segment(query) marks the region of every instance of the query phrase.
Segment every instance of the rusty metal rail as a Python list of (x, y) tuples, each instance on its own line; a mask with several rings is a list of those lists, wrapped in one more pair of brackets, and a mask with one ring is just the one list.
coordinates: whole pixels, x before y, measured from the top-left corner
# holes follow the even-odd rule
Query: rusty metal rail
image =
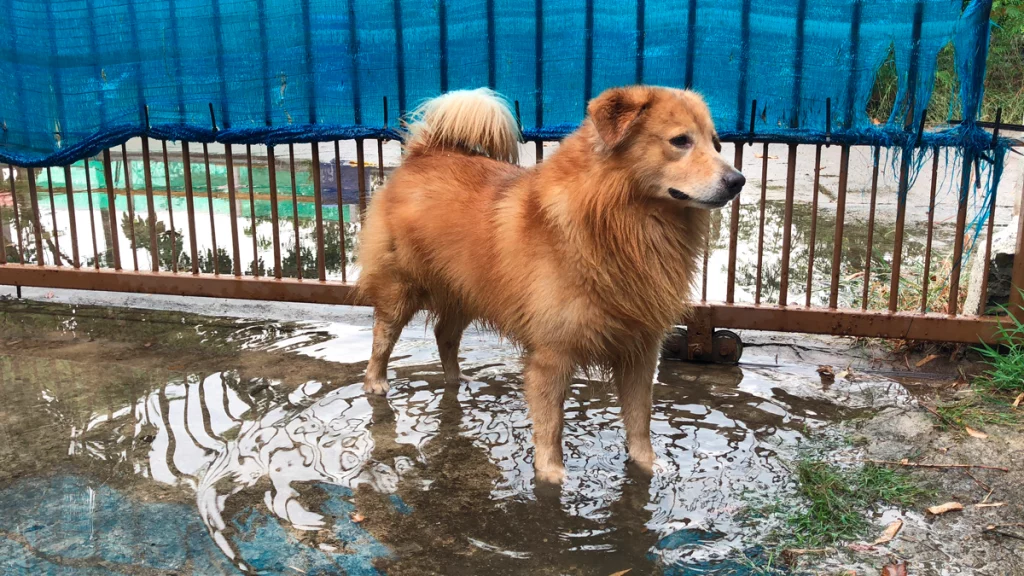
[[(8, 285), (351, 305), (361, 305), (353, 284), (353, 241), (376, 180), (384, 179), (384, 141), (376, 141), (376, 170), (368, 170), (366, 143), (363, 139), (343, 143), (338, 141), (288, 145), (286, 149), (223, 146), (223, 154), (202, 143), (202, 162), (194, 158), (195, 143), (180, 143), (180, 161), (168, 151), (168, 142), (156, 142), (158, 153), (151, 156), (151, 141), (143, 139), (140, 152), (122, 148), (78, 164), (37, 170), (13, 167), (0, 198), (3, 248), (0, 252), (0, 284)], [(760, 182), (747, 192), (749, 213), (743, 214), (739, 199), (722, 212), (703, 254), (703, 274), (688, 323), (688, 357), (706, 359), (714, 348), (715, 329), (743, 329), (974, 343), (995, 340), (1006, 317), (978, 315), (985, 310), (959, 310), (960, 281), (968, 213), (968, 196), (975, 179), (968, 161), (958, 174), (956, 222), (948, 278), (937, 276), (934, 249), (936, 189), (939, 178), (939, 149), (933, 149), (930, 177), (929, 212), (921, 278), (921, 296), (908, 310), (900, 295), (907, 234), (905, 226), (909, 160), (900, 159), (899, 192), (894, 238), (880, 237), (876, 218), (880, 149), (871, 147), (871, 183), (864, 259), (858, 265), (856, 291), (845, 285), (843, 255), (862, 246), (844, 246), (844, 237), (851, 225), (848, 200), (851, 146), (840, 145), (838, 183), (831, 231), (823, 220), (818, 196), (822, 174), (822, 144), (788, 146), (782, 223), (778, 228), (767, 224), (769, 143), (752, 148), (760, 160)], [(797, 160), (813, 149), (814, 164), (809, 236), (801, 240), (794, 232), (797, 204), (794, 195)], [(871, 306), (872, 279), (880, 276), (873, 257), (881, 247), (891, 269), (883, 304)], [(778, 295), (772, 295), (768, 280), (770, 257), (766, 233), (781, 235)], [(985, 256), (981, 305), (984, 309), (996, 210), (994, 198), (988, 209), (987, 239), (978, 243)], [(948, 281), (944, 311), (930, 312), (939, 303), (929, 300), (930, 288)], [(740, 253), (755, 244), (748, 281), (738, 273)], [(744, 218), (756, 219), (756, 241), (741, 238), (740, 225)], [(1024, 286), (1024, 260), (1020, 258), (1012, 271), (1014, 286)], [(735, 166), (742, 167), (745, 143), (737, 142), (732, 152)], [(722, 279), (712, 279), (714, 254), (722, 255)], [(815, 244), (831, 239), (831, 261), (826, 263), (827, 246), (821, 248), (816, 268)], [(795, 251), (806, 245), (808, 258), (797, 270)], [(544, 142), (531, 143), (537, 163), (542, 161)], [(1017, 252), (1024, 250), (1024, 222), (1017, 231)], [(1023, 302), (1014, 289), (1010, 304), (1016, 310)], [(324, 191), (324, 182), (334, 183), (334, 199)], [(312, 194), (299, 191), (311, 179)], [(860, 299), (844, 302), (841, 293)], [(788, 301), (791, 294), (803, 304)]]

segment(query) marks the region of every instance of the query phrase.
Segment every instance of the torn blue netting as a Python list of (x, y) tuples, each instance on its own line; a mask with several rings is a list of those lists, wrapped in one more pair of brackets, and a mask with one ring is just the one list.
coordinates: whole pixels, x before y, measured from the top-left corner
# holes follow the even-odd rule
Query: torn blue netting
[[(989, 148), (988, 139), (973, 123), (981, 99), (991, 0), (975, 0), (965, 9), (959, 0), (444, 0), (0, 0), (0, 122), (0, 160), (31, 166), (64, 164), (141, 134), (177, 140), (268, 144), (357, 137), (398, 137), (396, 117), (424, 99), (452, 89), (491, 86), (518, 104), (527, 137), (560, 137), (579, 125), (588, 99), (609, 86), (645, 83), (694, 88), (705, 94), (723, 137), (764, 138), (795, 142), (843, 142), (906, 146), (917, 143), (915, 129), (932, 91), (938, 51), (953, 42), (965, 125), (952, 132), (923, 135), (922, 144), (954, 145), (973, 153)], [(891, 52), (900, 77), (896, 105), (888, 122), (876, 127), (866, 113), (876, 73)]]

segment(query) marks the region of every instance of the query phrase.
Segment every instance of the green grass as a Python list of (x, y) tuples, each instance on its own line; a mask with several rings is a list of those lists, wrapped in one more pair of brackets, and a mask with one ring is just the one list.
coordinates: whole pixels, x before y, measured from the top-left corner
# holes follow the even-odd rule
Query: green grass
[(997, 394), (1014, 395), (1024, 392), (1024, 324), (1004, 307), (1002, 310), (1010, 321), (1009, 326), (1001, 326), (997, 333), (999, 338), (1004, 344), (995, 347), (984, 342), (978, 349), (989, 368), (982, 375), (975, 379), (974, 384), (975, 389)]
[(943, 428), (952, 426), (959, 430), (966, 426), (981, 430), (990, 425), (1012, 426), (1024, 422), (1024, 414), (1011, 410), (1005, 396), (996, 396), (980, 391), (972, 397), (955, 402), (936, 405), (935, 411), (942, 417), (939, 423)]
[(906, 507), (915, 504), (932, 493), (904, 472), (873, 465), (844, 468), (822, 461), (807, 459), (798, 462), (795, 470), (800, 503), (778, 502), (763, 506), (749, 508), (753, 518), (780, 518), (780, 527), (774, 530), (769, 539), (775, 549), (780, 551), (789, 548), (823, 548), (872, 536), (873, 525), (866, 514), (879, 505)]
[[(988, 54), (984, 97), (980, 113), (980, 120), (994, 121), (997, 108), (1003, 108), (1003, 122), (1019, 123), (1024, 115), (1024, 59), (1024, 0), (994, 0), (991, 17), (994, 24)], [(951, 45), (943, 49), (938, 55), (934, 90), (929, 105), (929, 119), (934, 122), (960, 118), (962, 114), (958, 91), (959, 83), (955, 70), (955, 57)], [(886, 120), (893, 106), (897, 90), (897, 75), (894, 61), (890, 58), (878, 71), (874, 90), (868, 108), (869, 115), (882, 121)]]

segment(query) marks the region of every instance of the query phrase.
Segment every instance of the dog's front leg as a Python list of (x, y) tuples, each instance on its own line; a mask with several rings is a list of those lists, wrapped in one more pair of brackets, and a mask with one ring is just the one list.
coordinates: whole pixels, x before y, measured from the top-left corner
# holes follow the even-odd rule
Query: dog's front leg
[(572, 365), (567, 355), (548, 349), (530, 351), (525, 359), (524, 380), (525, 393), (533, 426), (533, 439), (535, 451), (535, 476), (539, 482), (561, 483), (565, 476), (562, 447), (562, 435), (564, 415), (563, 406), (572, 372)]
[(639, 467), (648, 474), (652, 473), (655, 456), (650, 437), (650, 425), (652, 406), (653, 381), (658, 359), (659, 347), (653, 346), (654, 351), (636, 355), (629, 360), (614, 367), (613, 375), (618, 391), (621, 407), (621, 415), (626, 432), (629, 458)]

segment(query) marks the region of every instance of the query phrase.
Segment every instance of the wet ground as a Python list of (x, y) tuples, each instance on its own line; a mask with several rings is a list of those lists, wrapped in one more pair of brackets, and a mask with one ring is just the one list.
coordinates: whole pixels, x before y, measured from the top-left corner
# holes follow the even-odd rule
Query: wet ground
[[(387, 398), (365, 397), (359, 385), (370, 347), (369, 312), (354, 308), (330, 322), (303, 323), (200, 317), (181, 313), (4, 301), (0, 306), (0, 559), (5, 574), (328, 574), (509, 574), (610, 574), (630, 568), (632, 574), (755, 574), (765, 562), (764, 527), (749, 522), (742, 513), (751, 495), (784, 500), (793, 498), (792, 461), (840, 433), (836, 424), (856, 417), (861, 422), (884, 409), (915, 411), (913, 396), (896, 380), (865, 373), (823, 388), (813, 363), (789, 362), (751, 352), (740, 367), (661, 363), (655, 388), (654, 445), (663, 468), (650, 480), (627, 465), (613, 387), (600, 382), (576, 379), (566, 404), (567, 482), (561, 491), (534, 485), (528, 418), (522, 393), (520, 367), (512, 350), (487, 333), (467, 332), (462, 354), (473, 383), (445, 387), (431, 336), (420, 322), (407, 329), (395, 352), (394, 385)], [(970, 573), (931, 570), (920, 574)]]

